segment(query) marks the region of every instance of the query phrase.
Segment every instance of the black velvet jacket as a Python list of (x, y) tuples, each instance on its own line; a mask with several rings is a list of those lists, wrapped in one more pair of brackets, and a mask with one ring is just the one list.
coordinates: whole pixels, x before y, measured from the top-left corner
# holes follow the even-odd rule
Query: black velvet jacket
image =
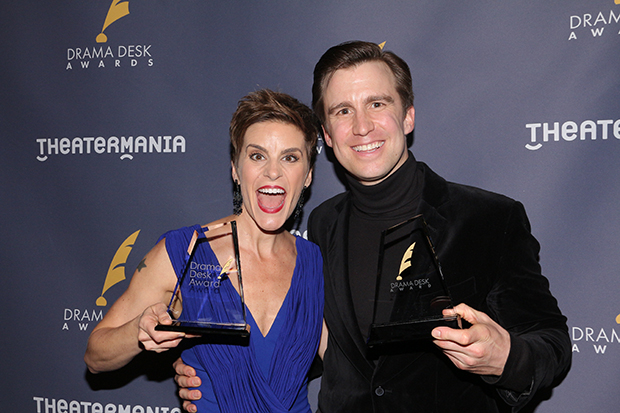
[(483, 377), (458, 370), (430, 341), (403, 353), (380, 357), (376, 363), (368, 359), (365, 343), (356, 320), (349, 285), (347, 262), (350, 194), (346, 192), (326, 201), (311, 213), (308, 225), (309, 239), (319, 245), (323, 255), (325, 284), (325, 317), (329, 331), (329, 340), (323, 363), (324, 368), (319, 399), (319, 409), (321, 413), (352, 412), (484, 412), (517, 411), (527, 403), (539, 389), (551, 386), (569, 370), (571, 357), (571, 350), (566, 319), (561, 313), (538, 264), (539, 244), (531, 234), (529, 222), (522, 204), (506, 197), (476, 188), (447, 182), (422, 163), (417, 164), (424, 172), (424, 185), (418, 211), (426, 219), (454, 304), (463, 302), (487, 314), (511, 333), (511, 351), (502, 377)]

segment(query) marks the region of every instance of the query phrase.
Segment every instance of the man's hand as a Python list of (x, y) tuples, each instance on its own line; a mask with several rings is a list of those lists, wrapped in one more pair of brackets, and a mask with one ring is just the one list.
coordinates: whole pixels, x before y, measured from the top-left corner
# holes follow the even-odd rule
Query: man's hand
[(484, 313), (473, 309), (465, 304), (460, 304), (452, 309), (444, 310), (444, 315), (452, 315), (457, 314), (472, 325), (470, 328), (461, 330), (447, 327), (438, 327), (432, 330), (432, 335), (435, 339), (434, 343), (442, 350), (459, 369), (482, 375), (490, 375), (501, 376), (510, 351), (510, 336), (508, 332)]
[(182, 359), (179, 357), (173, 364), (176, 373), (175, 380), (179, 388), (179, 397), (184, 400), (183, 403), (183, 408), (188, 412), (193, 413), (197, 413), (197, 406), (192, 403), (192, 401), (199, 400), (202, 396), (200, 390), (194, 389), (201, 385), (201, 379), (197, 377), (195, 369), (183, 363)]

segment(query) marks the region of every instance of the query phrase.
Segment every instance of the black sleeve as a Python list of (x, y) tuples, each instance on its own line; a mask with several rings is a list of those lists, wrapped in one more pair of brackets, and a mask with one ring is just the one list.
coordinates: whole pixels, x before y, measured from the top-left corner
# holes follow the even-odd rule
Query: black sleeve
[(549, 282), (541, 273), (539, 262), (539, 244), (531, 234), (530, 225), (523, 207), (520, 203), (515, 202), (506, 224), (500, 264), (500, 271), (487, 298), (487, 303), (494, 319), (511, 334), (511, 349), (502, 377), (483, 377), (484, 381), (494, 385), (503, 399), (517, 411), (531, 399), (538, 389), (555, 385), (566, 375), (571, 363), (571, 346), (566, 321), (549, 289)]

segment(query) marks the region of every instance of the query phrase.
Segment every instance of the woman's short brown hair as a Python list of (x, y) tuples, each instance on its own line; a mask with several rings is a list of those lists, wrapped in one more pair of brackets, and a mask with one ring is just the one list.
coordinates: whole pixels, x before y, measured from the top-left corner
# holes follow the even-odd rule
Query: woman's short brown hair
[(245, 133), (251, 125), (262, 122), (273, 121), (292, 125), (298, 128), (303, 134), (310, 167), (313, 166), (316, 156), (316, 147), (318, 136), (318, 125), (317, 120), (310, 108), (291, 96), (287, 94), (266, 89), (262, 89), (248, 94), (240, 100), (231, 121), (229, 132), (231, 144), (231, 161), (236, 164), (243, 146)]

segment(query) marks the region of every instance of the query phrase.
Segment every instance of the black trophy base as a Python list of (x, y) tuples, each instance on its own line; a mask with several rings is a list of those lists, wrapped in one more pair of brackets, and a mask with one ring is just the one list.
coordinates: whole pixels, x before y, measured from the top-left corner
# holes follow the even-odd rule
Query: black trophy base
[(158, 324), (154, 329), (158, 331), (162, 331), (181, 332), (192, 335), (200, 336), (201, 341), (216, 344), (230, 344), (246, 346), (249, 345), (249, 341), (250, 333), (248, 325), (239, 325), (213, 326), (213, 324), (207, 324), (198, 322), (182, 321), (175, 321), (170, 325), (166, 325)]
[(461, 329), (462, 325), (460, 316), (457, 315), (453, 316), (439, 316), (420, 320), (380, 324), (375, 324), (371, 325), (367, 342), (368, 353), (373, 355), (397, 352), (401, 347), (406, 349), (410, 344), (422, 341), (429, 341), (433, 339), (431, 332), (436, 327), (444, 326), (456, 329)]

